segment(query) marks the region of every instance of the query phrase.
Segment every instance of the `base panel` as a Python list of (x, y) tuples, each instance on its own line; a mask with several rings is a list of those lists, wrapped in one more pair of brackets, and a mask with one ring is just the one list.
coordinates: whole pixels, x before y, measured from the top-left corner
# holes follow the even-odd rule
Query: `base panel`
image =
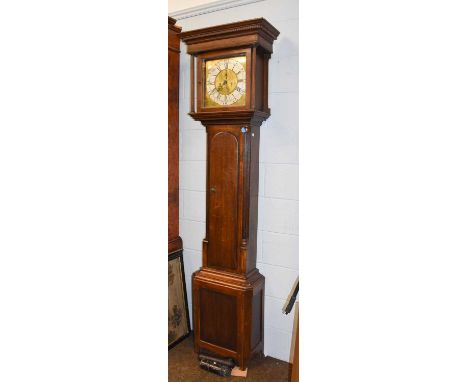
[(263, 319), (264, 315), (264, 291), (265, 279), (256, 269), (247, 276), (234, 275), (203, 268), (199, 271), (194, 273), (192, 277), (193, 303), (194, 335), (195, 352), (204, 350), (220, 356), (233, 358), (242, 370), (246, 368), (249, 359), (257, 353), (263, 353), (264, 335)]

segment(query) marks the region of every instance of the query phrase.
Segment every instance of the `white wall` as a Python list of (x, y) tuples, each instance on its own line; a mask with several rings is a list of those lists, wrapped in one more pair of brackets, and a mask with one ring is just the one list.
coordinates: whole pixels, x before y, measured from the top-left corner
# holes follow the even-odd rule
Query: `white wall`
[[(298, 137), (298, 0), (266, 0), (250, 4), (180, 20), (177, 24), (185, 30), (194, 29), (264, 16), (281, 32), (274, 44), (274, 53), (270, 61), (269, 93), (271, 117), (261, 126), (258, 254), (257, 266), (266, 279), (265, 318), (265, 354), (288, 362), (294, 315), (282, 315), (282, 308), (298, 273), (298, 199)], [(181, 48), (180, 117), (180, 231), (184, 244), (184, 259), (190, 309), (191, 311), (191, 274), (201, 266), (201, 247), (205, 232), (206, 131), (203, 126), (189, 117), (189, 58), (183, 43)]]

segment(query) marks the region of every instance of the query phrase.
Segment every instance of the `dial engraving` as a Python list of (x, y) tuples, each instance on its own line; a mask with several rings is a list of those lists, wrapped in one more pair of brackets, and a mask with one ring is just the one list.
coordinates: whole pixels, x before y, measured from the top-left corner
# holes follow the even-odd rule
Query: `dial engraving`
[(240, 56), (206, 61), (205, 65), (206, 69), (205, 76), (205, 107), (236, 106), (241, 106), (245, 105), (246, 81), (246, 56)]

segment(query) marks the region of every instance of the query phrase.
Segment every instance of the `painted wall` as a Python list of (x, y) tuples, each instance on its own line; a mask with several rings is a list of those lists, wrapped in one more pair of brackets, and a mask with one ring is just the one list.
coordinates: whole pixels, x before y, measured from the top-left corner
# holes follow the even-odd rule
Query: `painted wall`
[[(298, 0), (267, 0), (250, 4), (180, 20), (177, 24), (185, 30), (194, 29), (260, 17), (264, 17), (280, 31), (280, 36), (274, 44), (274, 52), (270, 61), (269, 94), (271, 117), (261, 126), (258, 253), (257, 266), (266, 279), (265, 318), (265, 354), (289, 362), (290, 347), (293, 324), (293, 315), (283, 315), (282, 308), (298, 273), (299, 238), (298, 215), (299, 202), (298, 187), (298, 142), (299, 138), (298, 119)], [(206, 131), (203, 126), (189, 117), (189, 58), (183, 43), (181, 48), (180, 121), (180, 230), (184, 243), (184, 256), (189, 305), (191, 311), (191, 274), (201, 266), (201, 247), (205, 232)]]

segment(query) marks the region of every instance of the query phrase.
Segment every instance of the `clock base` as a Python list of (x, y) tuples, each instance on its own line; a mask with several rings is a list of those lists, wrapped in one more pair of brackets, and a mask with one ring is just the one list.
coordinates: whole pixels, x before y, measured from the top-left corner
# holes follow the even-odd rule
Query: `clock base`
[(245, 275), (236, 274), (219, 271), (209, 268), (203, 268), (192, 275), (194, 340), (195, 350), (198, 353), (203, 349), (222, 357), (228, 357), (237, 361), (241, 369), (245, 370), (249, 359), (258, 353), (263, 354), (264, 338), (263, 316), (264, 312), (264, 291), (265, 281), (264, 276), (259, 273), (257, 268)]

